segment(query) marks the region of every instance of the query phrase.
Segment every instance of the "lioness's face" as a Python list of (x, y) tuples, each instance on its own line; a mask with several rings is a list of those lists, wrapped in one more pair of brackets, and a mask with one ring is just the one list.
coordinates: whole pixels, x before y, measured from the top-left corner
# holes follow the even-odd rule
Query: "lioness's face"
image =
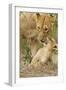
[(51, 23), (50, 16), (47, 14), (41, 14), (37, 13), (36, 16), (36, 29), (39, 31), (48, 32), (49, 31), (51, 27)]
[(36, 13), (36, 30), (38, 31), (38, 35), (37, 38), (39, 41), (44, 40), (46, 40), (46, 38), (51, 30), (52, 26), (51, 18), (53, 18), (48, 14), (42, 14)]

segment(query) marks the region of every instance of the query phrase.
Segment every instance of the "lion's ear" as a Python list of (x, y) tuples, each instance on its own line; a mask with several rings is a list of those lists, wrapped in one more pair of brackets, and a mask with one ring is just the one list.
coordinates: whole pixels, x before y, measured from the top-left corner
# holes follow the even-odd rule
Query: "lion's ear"
[(41, 17), (40, 16), (40, 13), (36, 13), (37, 18)]
[(51, 14), (50, 15), (50, 19), (52, 24), (54, 24), (57, 19), (57, 15)]

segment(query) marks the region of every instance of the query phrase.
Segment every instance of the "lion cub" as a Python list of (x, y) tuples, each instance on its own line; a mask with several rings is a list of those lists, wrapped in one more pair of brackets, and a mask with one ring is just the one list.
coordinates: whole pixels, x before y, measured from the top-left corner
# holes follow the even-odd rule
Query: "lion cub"
[(53, 49), (56, 48), (57, 48), (57, 46), (56, 42), (53, 38), (51, 39), (47, 38), (47, 42), (46, 43), (48, 44), (46, 44), (43, 42), (42, 42), (44, 46), (42, 47), (44, 48), (40, 48), (37, 52), (35, 56), (34, 56), (32, 60), (31, 65), (36, 66), (37, 64), (36, 63), (38, 62), (42, 64), (44, 64), (48, 61), (46, 60), (49, 60), (50, 56), (51, 57)]

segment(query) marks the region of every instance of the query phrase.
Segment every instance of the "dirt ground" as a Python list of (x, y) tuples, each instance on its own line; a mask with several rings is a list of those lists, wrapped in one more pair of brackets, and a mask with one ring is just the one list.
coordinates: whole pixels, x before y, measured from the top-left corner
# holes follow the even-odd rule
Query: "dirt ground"
[(50, 62), (47, 63), (43, 65), (38, 66), (40, 67), (35, 68), (28, 65), (23, 66), (25, 67), (20, 67), (20, 77), (42, 77), (53, 76), (57, 76), (58, 74), (58, 66), (53, 64)]

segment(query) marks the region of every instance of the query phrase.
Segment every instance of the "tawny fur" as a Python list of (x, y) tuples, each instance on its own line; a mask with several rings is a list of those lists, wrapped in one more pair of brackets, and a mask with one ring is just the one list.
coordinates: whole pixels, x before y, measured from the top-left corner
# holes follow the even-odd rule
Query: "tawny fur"
[(32, 56), (32, 57), (36, 54), (38, 47), (39, 44), (42, 39), (46, 39), (48, 35), (48, 31), (49, 33), (52, 27), (51, 26), (52, 21), (51, 20), (51, 16), (49, 14), (37, 13), (32, 13), (20, 12), (20, 18), (19, 16), (20, 22), (20, 37), (24, 38), (28, 38), (27, 39), (29, 42), (31, 50)]
[(55, 47), (53, 46), (57, 46), (57, 45), (54, 39), (49, 40), (48, 38), (47, 43), (48, 41), (47, 45), (43, 46), (45, 47), (39, 49), (36, 54), (33, 58), (31, 64), (31, 65), (35, 66), (33, 65), (36, 65), (37, 62), (39, 62), (43, 64), (47, 62), (48, 59), (49, 61), (50, 56), (51, 58), (53, 48)]

